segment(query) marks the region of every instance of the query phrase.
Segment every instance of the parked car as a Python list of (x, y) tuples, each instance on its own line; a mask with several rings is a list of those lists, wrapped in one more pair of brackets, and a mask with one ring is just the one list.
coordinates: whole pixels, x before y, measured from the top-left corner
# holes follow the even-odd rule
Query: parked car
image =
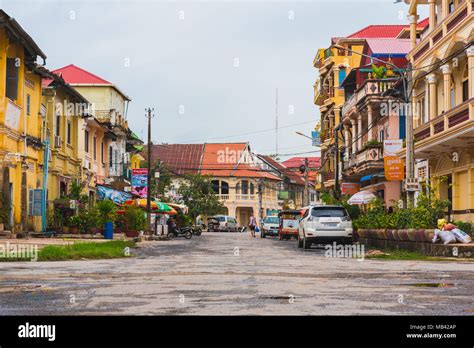
[(218, 232), (224, 232), (222, 231), (229, 232), (234, 232), (238, 231), (238, 226), (237, 221), (234, 217), (223, 215), (217, 215), (212, 218), (216, 220), (217, 220), (219, 224), (218, 225), (214, 225), (213, 231)]
[(279, 220), (278, 216), (268, 216), (263, 220), (261, 228), (261, 238), (266, 238), (266, 236), (278, 236)]
[(353, 240), (353, 228), (351, 219), (346, 209), (340, 206), (330, 205), (318, 205), (306, 210), (300, 221), (298, 231), (298, 248), (309, 249), (313, 243), (324, 243), (341, 242), (345, 244), (351, 244)]

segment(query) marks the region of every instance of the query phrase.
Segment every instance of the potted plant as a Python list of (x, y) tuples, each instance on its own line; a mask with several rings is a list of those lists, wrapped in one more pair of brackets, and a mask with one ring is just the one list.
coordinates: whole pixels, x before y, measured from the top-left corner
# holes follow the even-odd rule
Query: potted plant
[(139, 233), (146, 228), (146, 217), (145, 213), (141, 208), (133, 206), (129, 206), (125, 208), (125, 212), (123, 215), (123, 222), (125, 229), (125, 233), (127, 237), (138, 237)]
[(98, 216), (99, 226), (100, 226), (105, 229), (106, 223), (114, 223), (114, 222), (116, 218), (117, 206), (110, 200), (101, 200), (103, 201), (99, 201), (96, 205), (96, 208), (98, 212)]
[(379, 141), (375, 139), (373, 140), (367, 141), (365, 144), (365, 148), (379, 148), (383, 146), (382, 142)]
[(72, 216), (68, 219), (69, 233), (74, 234), (78, 234), (79, 232), (79, 227), (81, 224), (81, 219), (79, 216), (75, 215), (73, 216)]

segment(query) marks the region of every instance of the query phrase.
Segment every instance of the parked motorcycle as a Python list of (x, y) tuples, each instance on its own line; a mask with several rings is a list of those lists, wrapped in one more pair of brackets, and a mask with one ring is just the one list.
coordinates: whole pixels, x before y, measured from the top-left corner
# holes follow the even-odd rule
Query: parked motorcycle
[(195, 225), (191, 227), (191, 228), (193, 235), (197, 236), (201, 236), (202, 232), (202, 227), (198, 225)]
[(172, 231), (168, 232), (168, 239), (172, 239), (180, 237), (184, 237), (186, 239), (191, 239), (193, 235), (192, 229), (188, 227), (187, 228), (183, 228), (181, 229), (177, 228)]

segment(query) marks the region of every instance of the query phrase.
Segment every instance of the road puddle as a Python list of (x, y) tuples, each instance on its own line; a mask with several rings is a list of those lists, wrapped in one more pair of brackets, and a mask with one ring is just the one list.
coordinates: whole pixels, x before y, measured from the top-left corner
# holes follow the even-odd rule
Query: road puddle
[(415, 283), (413, 284), (405, 284), (408, 285), (418, 287), (423, 287), (440, 288), (444, 288), (455, 287), (456, 285), (457, 284), (449, 283)]

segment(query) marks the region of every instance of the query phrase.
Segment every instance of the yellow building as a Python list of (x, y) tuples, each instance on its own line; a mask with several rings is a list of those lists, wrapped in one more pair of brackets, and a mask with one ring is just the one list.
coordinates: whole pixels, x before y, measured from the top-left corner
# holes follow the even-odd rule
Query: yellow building
[(80, 139), (83, 139), (85, 131), (83, 124), (86, 116), (85, 112), (88, 107), (88, 101), (64, 81), (60, 76), (50, 72), (43, 68), (46, 76), (43, 80), (43, 104), (46, 109), (46, 118), (44, 126), (45, 131), (43, 136), (49, 140), (50, 148), (50, 156), (48, 168), (48, 173), (47, 198), (49, 205), (56, 199), (60, 198), (69, 194), (72, 183), (83, 184), (85, 179), (82, 164), (82, 159), (79, 147)]
[[(91, 104), (90, 113), (93, 117), (88, 119), (86, 133), (84, 140), (84, 159), (86, 170), (92, 170), (94, 183), (111, 185), (117, 189), (125, 189), (131, 185), (127, 177), (130, 166), (130, 157), (127, 147), (127, 143), (134, 143), (136, 139), (132, 138), (126, 118), (130, 98), (116, 86), (110, 82), (92, 73), (74, 65), (69, 65), (52, 71), (62, 76), (64, 80), (88, 100)], [(92, 184), (89, 195), (93, 194)], [(101, 154), (94, 156), (94, 151)], [(102, 161), (102, 154), (105, 159)]]
[[(323, 49), (319, 49), (312, 65), (319, 70), (319, 76), (314, 86), (314, 101), (315, 105), (319, 106), (320, 114), (321, 154), (321, 172), (317, 181), (316, 186), (317, 190), (333, 191), (335, 187), (335, 153), (334, 149), (335, 139), (335, 130), (341, 121), (341, 113), (342, 107), (345, 101), (344, 89), (339, 86), (351, 69), (360, 66), (361, 55), (351, 54), (346, 51), (334, 47), (338, 39), (332, 39), (332, 44), (329, 48)], [(356, 52), (362, 52), (364, 45), (360, 39), (353, 39), (347, 38), (342, 45)], [(339, 138), (339, 147), (344, 146), (342, 138)]]
[[(451, 201), (450, 215), (452, 219), (474, 221), (474, 101), (473, 97), (474, 65), (474, 47), (472, 43), (474, 36), (474, 25), (473, 2), (463, 0), (405, 0), (409, 7), (409, 14), (412, 49), (408, 56), (414, 68), (413, 78), (414, 88), (413, 94), (415, 157), (419, 162), (416, 167), (420, 170), (414, 174), (422, 178), (430, 178), (438, 186), (440, 197)], [(429, 26), (417, 37), (415, 30), (419, 19), (418, 11), (421, 5), (429, 6)]]
[(0, 190), (4, 195), (3, 204), (9, 210), (8, 217), (4, 222), (6, 228), (14, 232), (21, 232), (40, 228), (40, 216), (32, 216), (33, 212), (28, 202), (30, 190), (42, 188), (42, 179), (40, 155), (43, 145), (41, 141), (41, 130), (43, 118), (41, 104), (41, 73), (37, 71), (36, 62), (38, 56), (45, 60), (46, 56), (31, 38), (14, 19), (8, 16), (4, 11), (0, 10), (0, 78), (1, 82), (0, 87)]

